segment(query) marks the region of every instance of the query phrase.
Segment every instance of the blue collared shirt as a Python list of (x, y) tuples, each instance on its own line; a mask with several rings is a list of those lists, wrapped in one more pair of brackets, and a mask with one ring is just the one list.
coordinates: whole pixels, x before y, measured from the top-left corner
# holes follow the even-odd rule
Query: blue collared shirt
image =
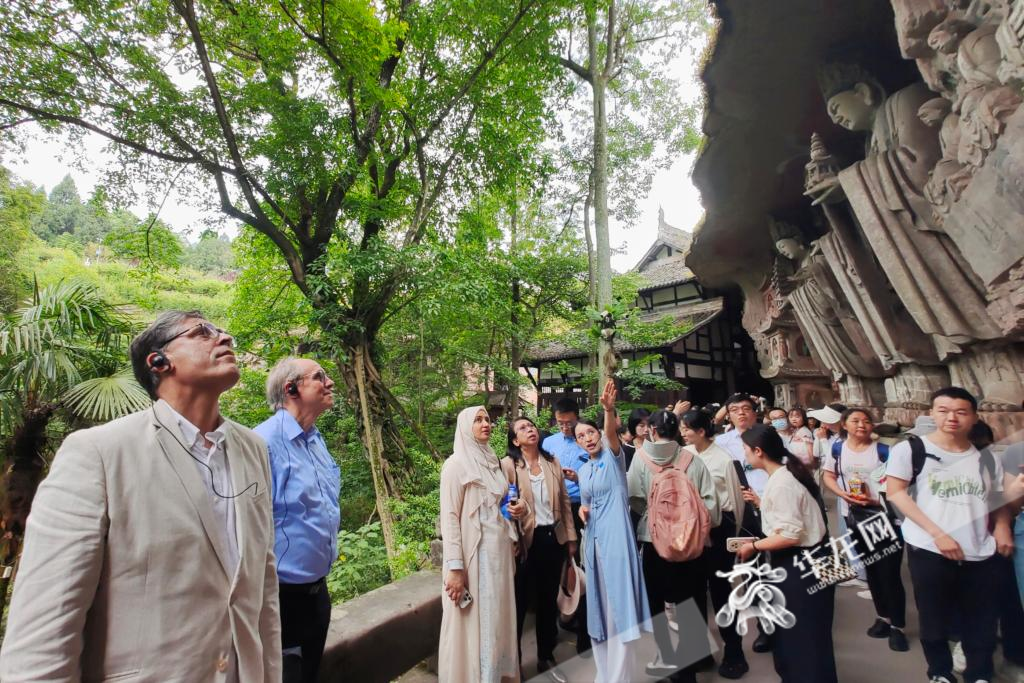
[[(548, 436), (542, 443), (542, 448), (546, 451), (557, 457), (562, 468), (571, 469), (578, 472), (581, 466), (589, 460), (588, 454), (576, 441), (573, 437), (567, 437), (559, 431)], [(580, 503), (580, 492), (578, 484), (566, 478), (565, 483), (568, 495), (572, 503)]]
[(340, 469), (328, 451), (325, 441), (315, 426), (304, 432), (293, 416), (281, 408), (270, 418), (253, 430), (267, 441), (270, 458), (278, 578), (281, 583), (311, 583), (325, 577), (337, 556), (337, 538), (340, 522)]

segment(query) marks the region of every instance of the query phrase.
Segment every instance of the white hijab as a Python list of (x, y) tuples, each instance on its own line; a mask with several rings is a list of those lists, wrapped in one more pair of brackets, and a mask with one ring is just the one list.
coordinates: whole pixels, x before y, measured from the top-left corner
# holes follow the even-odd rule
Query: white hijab
[(457, 427), (454, 438), (453, 457), (461, 458), (472, 464), (470, 468), (476, 470), (479, 478), (488, 491), (499, 497), (504, 496), (508, 488), (508, 484), (503, 475), (500, 468), (499, 459), (488, 444), (479, 442), (473, 435), (473, 424), (477, 414), (484, 407), (469, 407), (460, 412), (457, 419)]

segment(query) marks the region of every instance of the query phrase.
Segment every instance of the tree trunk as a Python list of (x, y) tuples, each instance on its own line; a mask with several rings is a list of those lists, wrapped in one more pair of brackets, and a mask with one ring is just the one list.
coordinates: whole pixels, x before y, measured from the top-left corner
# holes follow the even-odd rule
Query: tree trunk
[[(21, 550), (26, 523), (38, 485), (42, 478), (45, 463), (42, 456), (47, 439), (46, 430), (56, 406), (48, 405), (39, 406), (30, 404), (23, 409), (21, 423), (14, 431), (4, 448), (5, 462), (9, 464), (3, 477), (1, 515), (2, 535), (0, 539), (0, 565), (13, 568)], [(0, 568), (0, 615), (14, 574)]]
[(388, 402), (384, 392), (370, 352), (370, 343), (364, 339), (346, 349), (348, 358), (343, 362), (338, 363), (346, 382), (351, 404), (355, 407), (363, 443), (368, 455), (375, 495), (376, 508), (388, 557), (392, 559), (398, 555), (393, 516), (390, 507), (390, 499), (398, 497), (397, 487), (389, 471), (388, 460), (385, 455), (384, 433)]
[[(593, 174), (595, 238), (596, 303), (598, 312), (604, 312), (612, 303), (608, 198), (608, 167), (606, 90), (608, 73), (600, 66), (596, 18), (592, 9), (588, 13), (588, 42), (592, 80), (594, 137), (593, 144)], [(600, 337), (598, 344), (599, 387), (602, 387), (615, 370), (615, 358), (611, 340)], [(609, 23), (612, 19), (613, 4), (609, 11)], [(614, 49), (612, 45), (605, 45), (606, 50)]]
[(594, 196), (593, 169), (588, 178), (587, 194), (584, 203), (583, 222), (588, 263), (588, 301), (593, 308), (597, 308), (596, 258), (591, 229), (591, 211)]
[[(520, 327), (519, 312), (521, 300), (520, 280), (514, 273), (511, 284), (511, 302), (510, 315), (511, 331), (508, 348), (508, 353), (513, 376), (518, 374), (523, 354), (522, 347), (522, 336)], [(519, 405), (518, 382), (513, 379), (507, 382), (505, 394), (505, 414), (509, 423), (519, 416)], [(515, 264), (518, 241), (518, 195), (514, 186), (510, 222), (510, 237), (509, 260)]]

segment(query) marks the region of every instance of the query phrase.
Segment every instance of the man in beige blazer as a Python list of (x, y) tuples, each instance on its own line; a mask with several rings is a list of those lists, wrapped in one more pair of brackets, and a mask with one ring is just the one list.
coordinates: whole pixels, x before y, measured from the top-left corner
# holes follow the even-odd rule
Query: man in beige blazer
[(131, 343), (134, 374), (156, 402), (152, 408), (67, 436), (37, 494), (27, 524), (24, 550), (12, 597), (6, 635), (0, 654), (0, 679), (7, 683), (27, 681), (83, 681), (275, 683), (281, 679), (280, 629), (267, 449), (263, 441), (251, 431), (219, 416), (218, 399), (239, 380), (230, 336), (213, 326), (197, 311), (164, 313)]

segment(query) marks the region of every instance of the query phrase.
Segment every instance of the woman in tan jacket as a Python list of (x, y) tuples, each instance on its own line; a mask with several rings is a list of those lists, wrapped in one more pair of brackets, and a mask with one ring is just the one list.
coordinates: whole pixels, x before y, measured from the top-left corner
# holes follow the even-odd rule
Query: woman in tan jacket
[[(442, 604), (443, 613), (439, 646), (439, 680), (443, 683), (516, 683), (519, 679), (515, 624), (514, 559), (516, 532), (511, 522), (502, 515), (501, 505), (508, 492), (508, 483), (501, 470), (498, 459), (488, 444), (492, 425), (483, 407), (464, 409), (458, 416), (453, 455), (442, 466), (440, 486), (440, 518), (445, 576)], [(518, 504), (514, 513), (522, 517), (522, 504)]]
[(531, 599), (535, 600), (538, 672), (547, 672), (557, 683), (566, 681), (564, 674), (557, 668), (553, 652), (557, 642), (557, 596), (561, 571), (565, 560), (575, 554), (577, 537), (571, 514), (571, 506), (560, 464), (554, 456), (540, 449), (540, 431), (528, 417), (514, 419), (508, 430), (507, 457), (500, 462), (506, 480), (516, 485), (525, 508), (525, 514), (517, 520), (520, 531), (520, 562), (515, 579), (515, 589), (518, 637), (520, 642), (527, 608)]

